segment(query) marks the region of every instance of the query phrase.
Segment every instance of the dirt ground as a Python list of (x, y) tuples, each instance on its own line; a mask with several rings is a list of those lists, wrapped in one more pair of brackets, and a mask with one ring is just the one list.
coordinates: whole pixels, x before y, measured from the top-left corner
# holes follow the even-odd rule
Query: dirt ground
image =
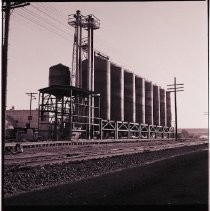
[(4, 185), (3, 189), (6, 198), (7, 197), (25, 192), (29, 192), (33, 190), (51, 187), (51, 186), (70, 183), (92, 177), (106, 174), (112, 172), (130, 168), (140, 166), (163, 159), (167, 159), (172, 157), (189, 153), (201, 150), (208, 149), (208, 142), (200, 142), (181, 142), (177, 143), (171, 142), (158, 143), (158, 142), (153, 143), (149, 142), (140, 143), (118, 144), (91, 145), (79, 146), (64, 146), (54, 147), (32, 148), (27, 149), (22, 153), (14, 155), (5, 155), (4, 176)]

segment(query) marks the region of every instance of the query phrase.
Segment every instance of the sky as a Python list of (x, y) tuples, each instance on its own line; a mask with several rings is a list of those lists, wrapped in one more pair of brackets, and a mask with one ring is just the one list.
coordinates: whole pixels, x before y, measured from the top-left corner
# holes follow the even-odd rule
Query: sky
[[(29, 96), (24, 93), (29, 92), (37, 92), (41, 88), (48, 87), (49, 67), (61, 63), (71, 68), (73, 44), (74, 28), (68, 25), (68, 15), (73, 14), (79, 9), (83, 15), (94, 14), (100, 21), (100, 29), (94, 31), (94, 48), (108, 55), (112, 61), (142, 77), (166, 89), (168, 84), (173, 84), (175, 76), (178, 83), (184, 83), (184, 92), (177, 92), (178, 128), (208, 128), (208, 117), (203, 113), (208, 111), (208, 49), (207, 42), (208, 38), (207, 31), (207, 1), (179, 1), (158, 2), (32, 2), (30, 6), (13, 10), (11, 15), (9, 40), (8, 59), (7, 104), (7, 110), (13, 106), (17, 109), (29, 109)], [(32, 109), (38, 108), (38, 100), (33, 100)], [(174, 120), (174, 102), (172, 93), (172, 120)]]

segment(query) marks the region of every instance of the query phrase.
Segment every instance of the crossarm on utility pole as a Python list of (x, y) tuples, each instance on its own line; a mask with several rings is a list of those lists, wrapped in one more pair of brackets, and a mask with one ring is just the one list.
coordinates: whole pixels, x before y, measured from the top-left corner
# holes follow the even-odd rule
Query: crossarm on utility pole
[(177, 118), (177, 92), (184, 91), (183, 88), (184, 90), (184, 84), (177, 84), (176, 81), (176, 77), (174, 77), (174, 84), (166, 85), (170, 87), (167, 88), (167, 92), (174, 92), (174, 98), (175, 114), (175, 139), (177, 142), (178, 138), (178, 131), (177, 127), (178, 129)]

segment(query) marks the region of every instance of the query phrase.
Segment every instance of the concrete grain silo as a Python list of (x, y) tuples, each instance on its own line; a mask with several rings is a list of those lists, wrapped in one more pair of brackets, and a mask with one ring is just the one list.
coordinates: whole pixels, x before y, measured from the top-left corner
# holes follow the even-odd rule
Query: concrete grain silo
[(103, 119), (110, 120), (111, 109), (110, 104), (111, 97), (110, 93), (111, 89), (110, 78), (110, 61), (97, 57), (96, 56), (94, 62), (95, 60), (94, 67), (95, 65), (94, 72), (94, 90), (96, 93), (100, 93), (101, 97), (101, 118)]
[[(94, 61), (94, 91), (101, 94), (101, 118), (107, 120), (134, 122), (149, 124), (150, 125), (171, 126), (171, 102), (170, 93), (166, 93), (164, 89), (159, 87), (158, 85), (153, 85), (152, 81), (148, 81), (139, 76), (124, 69), (116, 64), (109, 61), (108, 59), (95, 56)], [(82, 61), (82, 88), (87, 90), (87, 81), (88, 77), (87, 72), (87, 60)]]
[(135, 77), (135, 81), (136, 97), (136, 122), (141, 123), (145, 123), (145, 83), (144, 79), (136, 75)]
[(152, 82), (148, 81), (145, 81), (145, 123), (151, 125), (153, 125), (153, 87)]
[(166, 107), (167, 121), (167, 126), (170, 127), (171, 127), (171, 121), (172, 117), (171, 110), (171, 101), (170, 92), (166, 92)]
[(156, 125), (160, 125), (160, 91), (159, 86), (155, 85), (153, 85), (153, 124)]
[(136, 122), (136, 109), (135, 100), (136, 96), (135, 91), (135, 75), (132, 73), (125, 70), (124, 73), (124, 121), (129, 122)]
[(162, 126), (166, 126), (166, 93), (165, 89), (161, 88), (160, 89), (160, 125)]
[(120, 121), (124, 121), (124, 72), (122, 68), (112, 63), (111, 64), (111, 120)]

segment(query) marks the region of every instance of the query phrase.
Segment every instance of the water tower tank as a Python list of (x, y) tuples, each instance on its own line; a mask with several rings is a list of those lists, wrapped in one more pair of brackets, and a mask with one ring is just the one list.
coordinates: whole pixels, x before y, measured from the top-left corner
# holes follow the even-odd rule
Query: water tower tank
[(69, 67), (65, 66), (61, 64), (56, 64), (58, 65), (52, 66), (49, 68), (49, 86), (58, 85), (64, 85), (69, 86), (70, 84), (70, 72)]

